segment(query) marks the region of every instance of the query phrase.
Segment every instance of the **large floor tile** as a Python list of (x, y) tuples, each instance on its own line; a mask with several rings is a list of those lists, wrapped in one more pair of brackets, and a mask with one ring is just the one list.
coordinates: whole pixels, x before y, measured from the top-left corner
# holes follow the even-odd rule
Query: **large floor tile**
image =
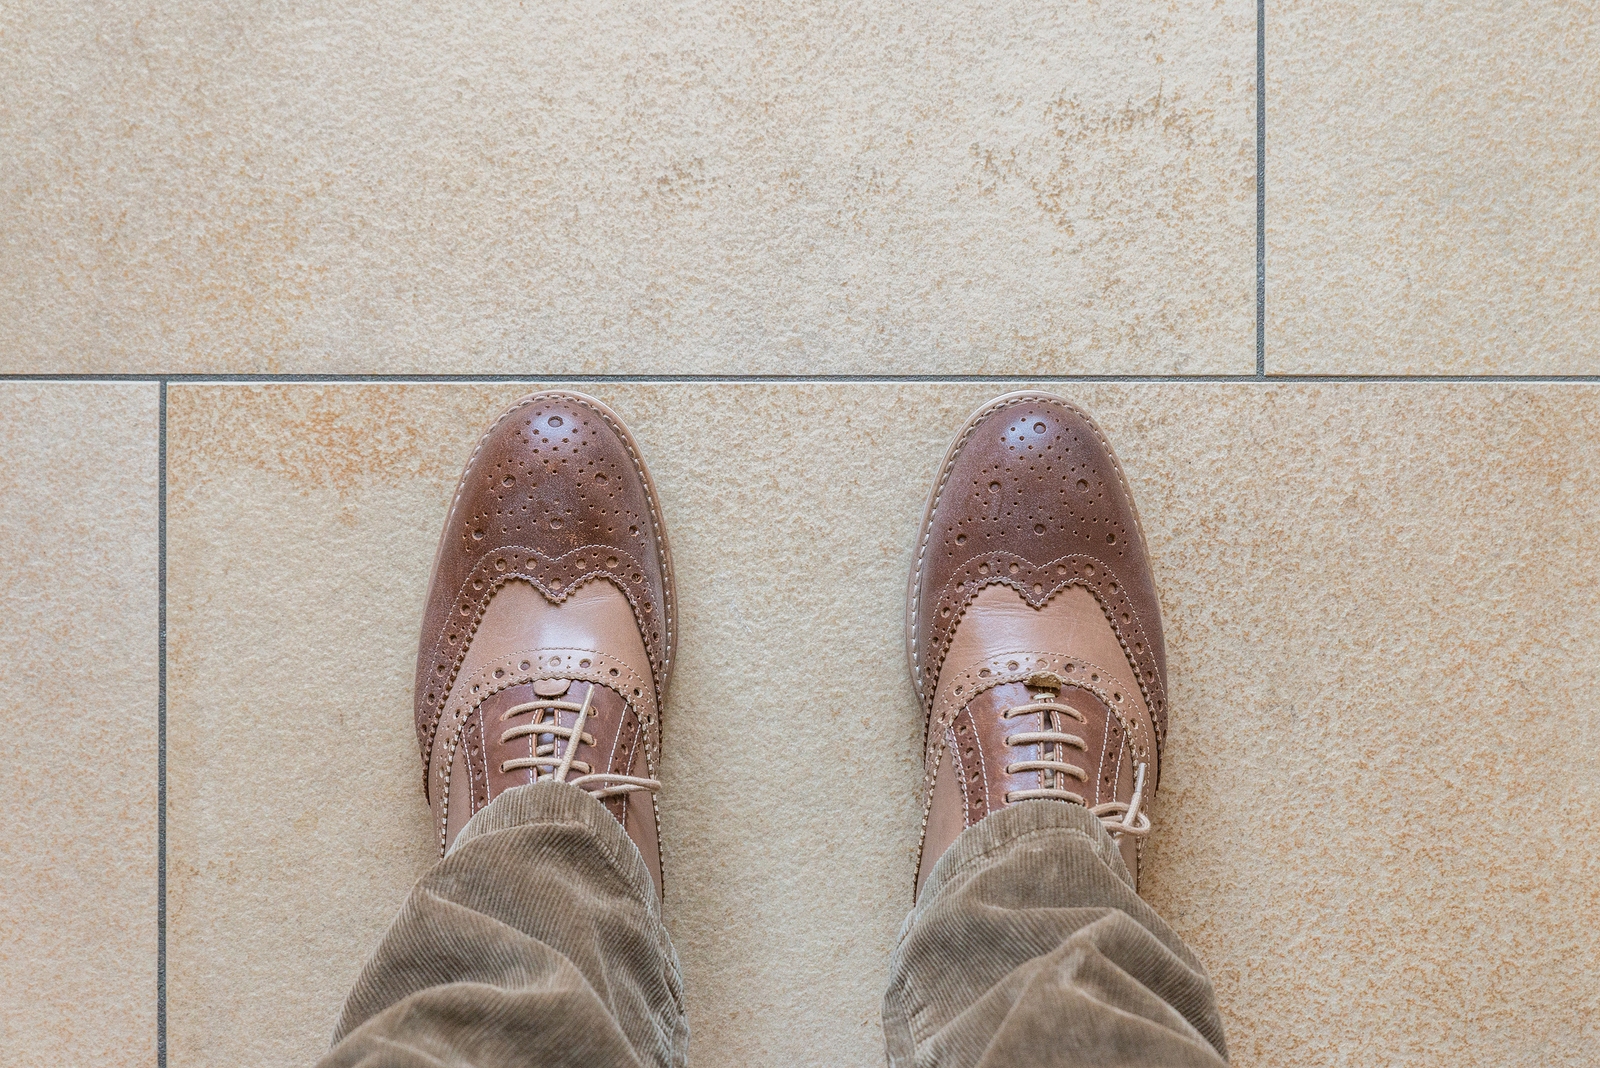
[(604, 372), (1243, 372), (1253, 369), (1255, 7), (1249, 0), (1029, 3), (1024, 0), (638, 4), (438, 2), (368, 6), (313, 0), (289, 14), (269, 6), (46, 0), (0, 17), (0, 362), (0, 369), (131, 371)]
[[(1592, 701), (1600, 671), (1600, 471), (1600, 392), (1576, 387), (1098, 385), (1077, 390), (1119, 446), (1144, 515), (1170, 629), (1174, 718), (1145, 891), (1213, 970), (1238, 1065), (1413, 1064), (1577, 1064), (1592, 1061), (1600, 998), (1589, 978), (1600, 964), (1600, 734)], [(888, 951), (910, 898), (921, 726), (902, 662), (902, 597), (923, 496), (953, 426), (993, 389), (971, 386), (627, 386), (603, 393), (635, 429), (660, 486), (680, 582), (682, 649), (666, 726), (667, 917), (686, 969), (696, 1065), (881, 1065), (878, 1005)], [(324, 1044), (342, 993), (430, 852), (408, 689), (428, 564), (454, 481), (483, 424), (520, 391), (509, 386), (174, 387), (171, 410), (171, 1043), (174, 1063), (305, 1064)]]
[(1236, 1065), (1586, 1065), (1600, 1057), (1600, 928), (1600, 659), (1600, 470), (1600, 390), (1574, 387), (1508, 388), (1473, 384), (1216, 390), (1211, 410), (1106, 412), (1141, 492), (1158, 571), (1173, 666), (1172, 784), (1148, 895), (1209, 962), (1224, 1006)]
[(0, 626), (0, 727), (6, 739), (0, 786), (13, 812), (0, 834), (0, 1060), (9, 1066), (151, 1066), (156, 1058), (157, 950), (158, 553), (157, 536), (158, 388), (153, 385), (44, 385), (0, 384)]
[(1469, 374), (1597, 374), (1600, 369), (1600, 174), (1595, 162), (1600, 91), (1600, 16), (1591, 2), (1501, 3), (1485, 0), (1267, 0), (1267, 364), (1271, 372)]

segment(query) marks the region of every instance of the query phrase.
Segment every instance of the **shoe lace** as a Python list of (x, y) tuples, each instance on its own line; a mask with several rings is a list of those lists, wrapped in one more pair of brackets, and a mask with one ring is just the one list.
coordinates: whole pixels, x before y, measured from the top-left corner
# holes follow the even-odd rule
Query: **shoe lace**
[(1040, 715), (1042, 729), (1017, 731), (1005, 737), (1007, 747), (1047, 746), (1042, 759), (1017, 761), (1006, 765), (1007, 775), (1034, 771), (1041, 772), (1041, 781), (1051, 784), (1032, 789), (1007, 791), (1004, 798), (1007, 803), (1033, 799), (1053, 799), (1083, 805), (1094, 815), (1100, 818), (1115, 839), (1125, 835), (1137, 838), (1145, 837), (1152, 828), (1148, 816), (1141, 812), (1147, 765), (1144, 761), (1136, 764), (1134, 791), (1129, 802), (1112, 801), (1089, 807), (1083, 795), (1066, 787), (1065, 781), (1068, 777), (1081, 783), (1089, 780), (1089, 772), (1065, 759), (1067, 747), (1087, 754), (1088, 745), (1083, 737), (1065, 732), (1065, 717), (1085, 723), (1084, 714), (1069, 705), (1057, 703), (1051, 691), (1034, 692), (1029, 702), (1008, 708), (1002, 713), (1005, 720), (1027, 715)]
[[(607, 772), (595, 772), (591, 764), (574, 758), (580, 745), (595, 746), (596, 739), (583, 729), (593, 712), (592, 705), (596, 684), (590, 683), (581, 703), (556, 697), (542, 697), (513, 706), (500, 714), (501, 723), (531, 711), (533, 719), (510, 727), (501, 736), (502, 746), (520, 737), (536, 736), (533, 755), (506, 760), (501, 763), (501, 773), (522, 769), (533, 769), (535, 781), (560, 782), (587, 790), (597, 799), (639, 791), (658, 792), (662, 786), (657, 779)], [(575, 712), (577, 717), (569, 727), (560, 724), (561, 711)], [(562, 740), (567, 743), (559, 755), (557, 751)], [(577, 770), (578, 776), (569, 780), (567, 775)]]

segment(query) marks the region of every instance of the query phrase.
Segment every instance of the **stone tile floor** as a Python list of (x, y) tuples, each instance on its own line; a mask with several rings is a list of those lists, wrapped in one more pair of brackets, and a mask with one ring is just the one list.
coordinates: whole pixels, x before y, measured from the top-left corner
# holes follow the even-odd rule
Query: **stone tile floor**
[[(1593, 700), (1599, 673), (1600, 387), (1567, 384), (1057, 383), (1096, 412), (1119, 449), (1143, 511), (1169, 626), (1175, 718), (1146, 891), (1215, 974), (1237, 1063), (1585, 1064), (1595, 1050), (1600, 927), (1600, 733)], [(321, 1049), (342, 991), (430, 851), (408, 712), (415, 630), (433, 544), (459, 467), (486, 420), (532, 384), (227, 384), (166, 387), (166, 1027), (170, 1063), (306, 1064)], [(659, 481), (678, 564), (684, 640), (666, 731), (668, 918), (686, 968), (698, 1064), (873, 1064), (882, 1059), (876, 1007), (886, 956), (908, 901), (915, 846), (918, 716), (901, 661), (902, 591), (923, 494), (953, 424), (999, 387), (985, 383), (589, 383), (633, 425)], [(10, 541), (31, 547), (6, 575), (25, 611), (7, 613), (7, 639), (38, 672), (7, 674), (6, 707), (33, 758), (9, 770), (24, 815), (6, 860), (48, 893), (6, 896), (9, 1047), (147, 1063), (154, 1008), (155, 386), (7, 383)], [(25, 715), (39, 690), (65, 694), (69, 719)], [(83, 1010), (106, 985), (118, 991), (108, 1022)]]
[[(1120, 451), (1146, 522), (1170, 638), (1174, 725), (1145, 891), (1213, 971), (1237, 1065), (1588, 1065), (1600, 1062), (1600, 303), (1592, 116), (1600, 102), (1589, 6), (1266, 0), (1266, 49), (1258, 58), (1252, 4), (839, 4), (515, 9), (480, 3), (416, 5), (382, 20), (318, 0), (300, 15), (118, 0), (95, 8), (43, 2), (0, 20), (0, 535), (0, 721), (13, 745), (0, 777), (16, 813), (0, 835), (0, 1062), (22, 1065), (306, 1065), (322, 1050), (342, 992), (428, 854), (408, 681), (428, 564), (454, 479), (485, 422), (524, 390), (557, 383), (597, 393), (633, 425), (659, 482), (678, 564), (684, 641), (666, 724), (667, 917), (686, 967), (696, 1066), (881, 1064), (877, 1006), (886, 955), (910, 897), (920, 726), (900, 650), (903, 587), (926, 484), (955, 425), (988, 396), (1035, 383), (1089, 405)], [(1266, 300), (1256, 302), (1256, 208), (1264, 208)], [(1257, 166), (1256, 120), (1264, 77), (1268, 186)]]
[(0, 392), (0, 640), (0, 718), (7, 740), (0, 785), (13, 807), (0, 838), (0, 1061), (23, 1064), (150, 1064), (157, 1028), (159, 675), (158, 484), (160, 388), (154, 384), (2, 384)]
[(1600, 275), (1593, 252), (1600, 243), (1600, 184), (1595, 173), (1596, 111), (1600, 106), (1600, 12), (1590, 3), (1557, 2), (1504, 4), (1431, 0), (1265, 0), (1269, 39), (1266, 90), (1270, 153), (1266, 256), (1271, 268), (1273, 299), (1267, 304), (1277, 372), (1388, 374), (1595, 373), (1600, 332)]
[(853, 0), (509, 5), (491, 0), (420, 0), (373, 14), (336, 0), (302, 2), (292, 19), (270, 6), (112, 0), (93, 7), (39, 0), (0, 21), (0, 143), (15, 146), (0, 174), (0, 370), (401, 373), (683, 373), (687, 372), (1230, 373), (1253, 367), (1255, 4), (1249, 0), (1039, 4), (1029, 0)]

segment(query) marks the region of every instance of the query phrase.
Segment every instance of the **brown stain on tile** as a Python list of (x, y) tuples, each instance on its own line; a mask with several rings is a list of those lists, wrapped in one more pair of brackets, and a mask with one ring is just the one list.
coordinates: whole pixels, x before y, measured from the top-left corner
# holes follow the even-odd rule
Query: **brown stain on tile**
[[(331, 271), (310, 241), (322, 206), (319, 201), (335, 183), (331, 174), (307, 179), (264, 178), (236, 192), (219, 197), (214, 208), (199, 220), (204, 229), (194, 237), (191, 255), (169, 263), (172, 287), (186, 294), (183, 302), (165, 302), (153, 309), (171, 334), (182, 336), (187, 366), (228, 368), (246, 366), (270, 373), (282, 370), (286, 355), (304, 346), (294, 333), (298, 322), (320, 296), (319, 285)], [(218, 172), (248, 173), (249, 163), (220, 160), (214, 165)]]
[[(1005, 340), (1010, 365), (1025, 367), (1073, 366), (1089, 354), (1123, 351), (1162, 352), (1163, 371), (1182, 372), (1202, 365), (1200, 354), (1180, 352), (1197, 323), (1217, 324), (1240, 312), (1252, 300), (1243, 279), (1218, 270), (1217, 249), (1189, 241), (1185, 235), (1199, 230), (1236, 228), (1230, 240), (1249, 241), (1244, 216), (1227, 207), (1254, 198), (1253, 146), (1238, 135), (1210, 97), (1192, 98), (1181, 89), (1162, 89), (1141, 98), (1117, 99), (1062, 92), (1039, 106), (1027, 138), (1006, 142), (975, 141), (969, 148), (969, 174), (957, 187), (964, 196), (1000, 201), (1009, 186), (1018, 186), (1054, 233), (1049, 256), (1076, 265), (1074, 284), (1061, 290), (1051, 316), (1082, 316), (1069, 338), (1042, 321), (1017, 325)], [(1141, 289), (1156, 260), (1163, 278), (1188, 277), (1193, 285), (1169, 288), (1154, 298)], [(1022, 211), (1019, 200), (1003, 201)]]
[(333, 489), (343, 498), (359, 487), (379, 483), (393, 484), (443, 470), (449, 463), (438, 446), (410, 421), (392, 418), (396, 387), (331, 385), (279, 387), (229, 386), (172, 390), (170, 422), (177, 440), (172, 459), (174, 485), (201, 483), (209, 472), (234, 468), (254, 469), (285, 480), (302, 489)]
[[(1044, 117), (1049, 136), (1050, 170), (1025, 177), (1041, 210), (1069, 236), (1075, 233), (1075, 220), (1113, 221), (1134, 231), (1154, 221), (1169, 227), (1192, 221), (1199, 208), (1225, 191), (1231, 200), (1251, 190), (1254, 181), (1237, 166), (1240, 146), (1224, 144), (1218, 137), (1217, 116), (1212, 108), (1189, 106), (1180, 94), (1157, 94), (1148, 99), (1109, 110), (1087, 106), (1078, 98), (1058, 97), (1045, 108)], [(1152, 203), (1133, 203), (1121, 192), (1136, 188), (1153, 192)], [(1234, 182), (1228, 190), (1217, 188), (1218, 179)]]

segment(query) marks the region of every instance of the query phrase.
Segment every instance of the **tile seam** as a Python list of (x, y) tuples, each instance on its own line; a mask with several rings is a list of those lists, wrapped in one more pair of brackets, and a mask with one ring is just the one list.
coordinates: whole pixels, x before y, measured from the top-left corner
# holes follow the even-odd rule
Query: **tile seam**
[(1258, 0), (1257, 6), (1256, 163), (1256, 377), (1266, 378), (1265, 334), (1266, 330), (1266, 268), (1265, 264), (1266, 214), (1266, 0)]
[(357, 373), (269, 374), (0, 374), (0, 382), (42, 382), (87, 384), (137, 382), (158, 383), (164, 393), (169, 385), (380, 384), (450, 385), (540, 383), (658, 384), (966, 384), (1055, 383), (1202, 384), (1206, 383), (1265, 384), (1347, 383), (1362, 384), (1405, 383), (1600, 384), (1600, 374), (1316, 374), (1312, 373), (1234, 374), (999, 374), (901, 375), (849, 374), (827, 375), (783, 374), (587, 374), (530, 372), (521, 374), (365, 374)]
[(162, 378), (159, 385), (158, 418), (158, 636), (158, 704), (157, 803), (158, 807), (157, 862), (156, 1068), (166, 1068), (167, 1062), (167, 681), (167, 409), (168, 383)]

